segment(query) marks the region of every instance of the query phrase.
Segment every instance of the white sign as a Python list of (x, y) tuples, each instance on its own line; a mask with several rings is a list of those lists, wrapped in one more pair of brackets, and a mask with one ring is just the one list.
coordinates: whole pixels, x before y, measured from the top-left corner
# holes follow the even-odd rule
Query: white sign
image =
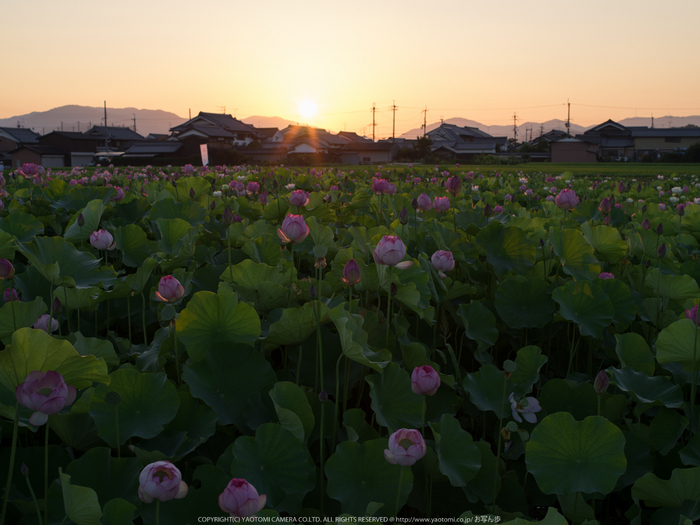
[(202, 164), (203, 166), (207, 166), (209, 162), (208, 153), (208, 145), (206, 144), (201, 144), (200, 147), (201, 156), (202, 160)]

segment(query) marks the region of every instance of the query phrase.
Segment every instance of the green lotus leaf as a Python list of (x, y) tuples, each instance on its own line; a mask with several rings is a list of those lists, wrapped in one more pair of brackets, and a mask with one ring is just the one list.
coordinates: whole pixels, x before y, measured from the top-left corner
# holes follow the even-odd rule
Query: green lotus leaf
[(4, 231), (0, 230), (0, 258), (4, 258), (12, 261), (14, 258), (17, 249), (16, 246), (14, 237)]
[(270, 266), (266, 264), (261, 264), (247, 258), (246, 260), (225, 269), (221, 274), (221, 280), (227, 283), (232, 283), (234, 291), (238, 292), (242, 300), (253, 303), (256, 310), (266, 312), (284, 306), (288, 303), (290, 295), (290, 283), (296, 280), (296, 270), (284, 272), (280, 272), (279, 268)]
[(613, 321), (617, 326), (618, 331), (626, 330), (629, 326), (636, 318), (638, 308), (626, 283), (616, 279), (604, 279), (596, 282), (607, 295), (613, 305), (615, 312)]
[(508, 279), (502, 282), (496, 290), (495, 301), (494, 305), (499, 315), (508, 326), (513, 329), (532, 328), (542, 328), (552, 321), (556, 306), (548, 291), (549, 287), (542, 279), (527, 279), (522, 276), (515, 279)]
[(535, 263), (536, 255), (536, 247), (527, 237), (525, 232), (513, 226), (503, 226), (499, 221), (493, 221), (479, 231), (476, 235), (477, 241), (485, 248), (487, 255), (487, 261), (491, 264), (498, 275), (504, 275), (512, 270), (517, 274), (525, 275)]
[(130, 224), (135, 224), (149, 212), (151, 206), (149, 201), (147, 198), (139, 197), (135, 197), (127, 202), (126, 199), (120, 202), (114, 211), (116, 216), (124, 220), (125, 223)]
[(102, 186), (94, 186), (77, 186), (73, 187), (59, 199), (51, 201), (50, 205), (53, 210), (57, 210), (76, 211), (84, 208), (91, 200), (100, 199), (105, 206), (110, 202), (110, 198), (116, 193), (116, 189)]
[[(309, 228), (309, 234), (304, 241), (295, 246), (295, 250), (299, 250), (299, 252), (304, 252), (313, 253), (314, 246), (324, 246), (328, 251), (325, 258), (332, 259), (339, 250), (335, 243), (333, 231), (330, 227), (320, 223), (316, 216), (310, 216), (306, 218), (306, 222)], [(315, 192), (311, 195), (318, 195), (323, 203), (323, 194)]]
[(648, 443), (654, 449), (658, 451), (665, 457), (676, 444), (688, 425), (688, 420), (676, 411), (665, 407), (660, 407), (658, 412), (654, 417), (650, 425), (649, 439)]
[(5, 217), (0, 219), (0, 230), (1, 230), (16, 238), (21, 243), (26, 243), (31, 241), (38, 235), (44, 233), (44, 226), (35, 216), (22, 212), (14, 211)]
[(700, 433), (695, 433), (686, 446), (679, 451), (680, 458), (683, 464), (700, 467)]
[(71, 462), (66, 469), (66, 474), (71, 475), (71, 483), (92, 488), (95, 492), (101, 505), (105, 505), (109, 501), (117, 497), (125, 500), (130, 503), (138, 505), (140, 500), (138, 496), (139, 475), (143, 467), (136, 458), (117, 458), (111, 457), (111, 449), (103, 447), (96, 447), (89, 450), (79, 458)]
[(696, 501), (700, 499), (700, 467), (693, 468), (678, 468), (674, 469), (669, 480), (662, 480), (651, 472), (638, 479), (632, 487), (632, 497), (643, 501), (649, 507), (661, 507), (680, 508), (685, 501)]
[[(271, 350), (280, 345), (299, 345), (308, 339), (311, 335), (315, 333), (317, 324), (314, 308), (318, 308), (318, 303), (314, 301), (303, 303), (302, 307), (287, 308), (283, 310), (280, 317), (270, 325), (267, 336), (264, 341), (266, 349)], [(322, 324), (329, 319), (329, 310), (325, 303), (320, 303), (320, 315), (319, 319)]]
[(657, 248), (667, 240), (662, 236), (658, 236), (653, 229), (645, 230), (640, 227), (635, 231), (627, 236), (627, 243), (631, 254), (637, 257), (652, 260), (652, 265), (656, 266), (658, 262)]
[(371, 407), (375, 414), (378, 424), (388, 428), (392, 432), (400, 428), (418, 428), (421, 424), (421, 419), (423, 399), (412, 391), (410, 375), (398, 365), (394, 363), (389, 363), (380, 374), (367, 375), (366, 380), (370, 386)]
[(103, 525), (133, 525), (134, 513), (138, 507), (121, 498), (114, 498), (106, 503), (103, 508), (103, 515), (101, 520)]
[[(105, 209), (104, 203), (100, 199), (96, 199), (89, 202), (80, 212), (75, 214), (71, 219), (68, 226), (65, 231), (63, 236), (68, 242), (75, 243), (88, 240), (93, 232), (99, 230), (100, 222)], [(76, 222), (81, 212), (85, 221), (84, 225), (81, 228)]]
[(569, 412), (560, 412), (546, 417), (534, 429), (527, 444), (525, 461), (529, 472), (533, 475), (540, 489), (546, 494), (566, 495), (575, 492), (608, 494), (613, 490), (619, 478), (626, 470), (627, 462), (624, 452), (625, 438), (619, 429), (601, 416), (590, 416), (578, 423)]
[(343, 352), (348, 358), (372, 369), (379, 372), (391, 361), (391, 353), (385, 349), (375, 350), (368, 345), (368, 333), (362, 328), (365, 321), (362, 316), (355, 314), (351, 314), (344, 308), (343, 304), (332, 309), (329, 314), (338, 332)]
[(554, 252), (560, 260), (563, 268), (565, 272), (577, 280), (589, 280), (597, 278), (601, 271), (601, 265), (595, 257), (593, 249), (586, 241), (580, 231), (571, 229), (561, 230), (554, 228), (550, 228), (550, 233), (549, 240), (552, 245)]
[[(151, 208), (149, 214), (149, 220), (166, 219), (164, 220), (179, 219), (184, 220), (192, 226), (204, 223), (206, 219), (207, 213), (206, 209), (199, 203), (190, 199), (182, 201), (177, 201), (173, 199), (162, 199), (154, 204)], [(194, 177), (189, 177), (185, 180), (189, 182)], [(209, 190), (208, 185), (206, 190)]]
[(481, 453), (479, 449), (474, 443), (471, 435), (461, 428), (459, 421), (454, 417), (444, 414), (440, 420), (439, 424), (431, 424), (436, 442), (436, 451), (438, 455), (440, 471), (449, 478), (451, 484), (456, 487), (465, 487), (476, 475), (481, 467)]
[[(45, 450), (43, 446), (29, 447), (23, 447), (17, 446), (15, 453), (15, 467), (11, 479), (12, 490), (22, 494), (31, 502), (31, 497), (25, 480), (21, 472), (21, 465), (26, 464), (28, 471), (28, 478), (38, 499), (44, 499), (44, 466)], [(70, 463), (71, 459), (63, 446), (55, 445), (49, 445), (48, 452), (48, 466), (50, 475), (55, 477), (59, 468), (64, 468)], [(3, 481), (7, 480), (8, 470), (10, 463), (11, 447), (6, 445), (0, 453), (0, 471)], [(30, 513), (35, 511), (32, 504)], [(11, 495), (10, 500), (15, 499)], [(14, 397), (14, 392), (10, 395)], [(54, 419), (54, 415), (49, 419)]]
[[(125, 443), (130, 437), (152, 438), (162, 432), (165, 425), (175, 417), (180, 402), (173, 385), (164, 373), (141, 373), (132, 369), (119, 369), (110, 374), (110, 385), (101, 385), (96, 388), (90, 403), (90, 413), (95, 421), (99, 435), (113, 448)], [(117, 434), (116, 422), (118, 418), (119, 433)]]
[(515, 362), (517, 366), (516, 371), (512, 373), (511, 380), (517, 384), (516, 393), (522, 396), (530, 392), (533, 386), (540, 378), (539, 370), (546, 364), (548, 360), (547, 356), (543, 356), (540, 348), (534, 345), (530, 345), (522, 348), (517, 352)]
[(631, 392), (635, 400), (642, 403), (653, 403), (658, 402), (669, 408), (679, 408), (683, 403), (683, 398), (681, 386), (672, 383), (668, 378), (661, 376), (650, 377), (643, 372), (639, 372), (631, 368), (616, 369), (612, 369), (615, 384), (623, 391)]
[(253, 345), (260, 336), (261, 332), (260, 320), (254, 308), (244, 302), (238, 302), (236, 294), (216, 294), (206, 291), (196, 292), (185, 308), (179, 315), (176, 326), (177, 335), (187, 347), (188, 354), (195, 362), (204, 359), (208, 348), (215, 343), (226, 342)]
[(326, 462), (325, 473), (328, 479), (327, 493), (332, 498), (341, 502), (342, 513), (360, 517), (365, 516), (369, 503), (376, 502), (384, 505), (384, 511), (392, 515), (397, 505), (397, 493), (399, 510), (406, 504), (413, 485), (413, 475), (410, 468), (390, 464), (384, 457), (384, 452), (388, 447), (388, 440), (384, 438), (365, 442), (361, 444), (349, 441), (340, 443), (335, 452)]
[(114, 271), (105, 269), (100, 271), (100, 261), (91, 254), (85, 251), (80, 251), (61, 237), (37, 237), (29, 243), (22, 244), (20, 249), (42, 275), (46, 279), (54, 286), (65, 284), (72, 286), (85, 287), (93, 286), (101, 283), (106, 286), (110, 285), (117, 279)]
[[(243, 252), (257, 262), (271, 266), (276, 267), (282, 258), (282, 253), (280, 250), (279, 238), (276, 234), (264, 233), (259, 236), (245, 242), (242, 248)], [(300, 256), (297, 252), (295, 259)], [(295, 251), (296, 254), (296, 246)]]
[(81, 450), (87, 450), (96, 443), (99, 439), (95, 423), (89, 412), (90, 402), (94, 393), (94, 388), (91, 387), (82, 392), (75, 403), (71, 405), (69, 414), (55, 414), (50, 418), (49, 423), (50, 427), (61, 439), (66, 446)]
[(624, 431), (623, 434), (625, 438), (625, 454), (627, 461), (627, 468), (624, 474), (620, 477), (617, 487), (618, 490), (633, 484), (638, 479), (647, 473), (653, 471), (654, 463), (649, 446), (636, 434), (630, 431)]
[[(564, 516), (559, 513), (557, 509), (553, 507), (549, 507), (545, 518), (540, 521), (533, 521), (517, 518), (513, 520), (505, 522), (501, 525), (569, 525), (569, 523)], [(594, 525), (595, 521), (591, 523), (585, 522), (580, 525)]]
[(696, 369), (700, 369), (700, 349), (696, 349), (695, 342), (696, 327), (690, 319), (682, 319), (675, 322), (662, 330), (657, 339), (656, 346), (657, 353), (656, 358), (660, 364), (676, 362), (681, 363), (684, 369), (690, 373), (693, 369), (693, 361), (696, 365)]
[(197, 228), (191, 225), (184, 220), (179, 218), (168, 219), (158, 218), (157, 223), (158, 228), (161, 237), (158, 246), (159, 251), (171, 255), (177, 255), (182, 247), (194, 245)]
[(100, 519), (102, 516), (102, 511), (95, 491), (91, 488), (74, 485), (71, 484), (71, 477), (63, 473), (61, 468), (59, 468), (59, 474), (62, 490), (65, 515), (77, 525), (100, 525)]
[(265, 221), (278, 222), (284, 219), (289, 209), (289, 199), (284, 197), (277, 199), (271, 199), (268, 204), (264, 208), (262, 217)]
[(663, 273), (660, 274), (658, 268), (654, 268), (648, 271), (644, 282), (645, 286), (645, 290), (648, 297), (661, 297), (682, 303), (689, 299), (694, 299), (700, 296), (700, 289), (695, 279), (688, 275), (670, 275)]
[(302, 443), (306, 443), (315, 425), (315, 418), (311, 407), (304, 391), (294, 383), (286, 381), (281, 381), (276, 383), (274, 387), (269, 394), (274, 404), (275, 410), (282, 426), (288, 430)]
[(539, 402), (545, 411), (550, 414), (561, 412), (568, 412), (575, 418), (579, 420), (583, 419), (588, 416), (597, 414), (597, 405), (598, 397), (593, 387), (590, 383), (581, 383), (574, 385), (571, 382), (556, 378), (545, 383), (540, 392)]
[(560, 306), (560, 314), (566, 319), (577, 323), (582, 335), (597, 338), (601, 338), (604, 330), (610, 325), (615, 314), (614, 306), (607, 295), (595, 282), (575, 281), (569, 281), (563, 286), (558, 287), (552, 292), (552, 297)]
[(103, 359), (107, 363), (108, 367), (114, 367), (118, 365), (120, 360), (115, 351), (112, 342), (106, 339), (92, 338), (86, 338), (79, 332), (72, 332), (68, 338), (80, 355), (85, 356), (92, 355), (99, 359)]
[(361, 409), (349, 409), (343, 412), (343, 425), (347, 431), (348, 441), (354, 441), (359, 443), (363, 443), (370, 440), (377, 439), (380, 437), (377, 431), (367, 421), (366, 413)]
[(80, 389), (89, 388), (93, 382), (97, 382), (109, 384), (110, 378), (107, 373), (107, 365), (104, 360), (99, 360), (93, 356), (82, 357), (68, 341), (61, 341), (53, 338), (43, 331), (29, 328), (21, 328), (14, 333), (11, 342), (0, 355), (0, 383), (13, 392), (19, 384), (24, 382), (28, 374), (33, 371), (56, 371), (62, 375), (66, 383)]
[(500, 490), (502, 482), (499, 470), (497, 467), (497, 459), (488, 443), (484, 441), (476, 441), (474, 444), (480, 452), (480, 460), (481, 466), (475, 477), (469, 481), (463, 490), (468, 500), (472, 503), (479, 501), (489, 504), (493, 502), (494, 492), (494, 482), (496, 485), (496, 495)]
[(215, 410), (219, 418), (218, 423), (222, 425), (235, 424), (242, 428), (248, 428), (249, 421), (247, 417), (247, 411), (250, 407), (266, 415), (262, 402), (262, 394), (266, 395), (276, 382), (277, 377), (269, 362), (258, 352), (251, 347), (243, 345), (227, 344), (213, 346), (206, 354), (205, 359), (184, 367), (183, 380), (189, 384), (192, 396), (201, 399)]
[(110, 297), (123, 299), (144, 292), (150, 284), (150, 280), (153, 270), (157, 267), (158, 263), (155, 259), (149, 257), (142, 262), (140, 267), (133, 273), (128, 275), (122, 280), (118, 281), (110, 292)]
[(159, 451), (172, 461), (176, 461), (194, 450), (215, 434), (218, 416), (212, 408), (201, 403), (186, 391), (178, 391), (179, 405), (176, 417), (166, 424), (163, 431), (156, 436), (139, 444), (140, 449), (148, 451)]
[(585, 239), (593, 248), (598, 255), (600, 259), (611, 264), (614, 264), (624, 257), (627, 251), (627, 245), (622, 239), (618, 230), (612, 227), (604, 225), (592, 227), (588, 221), (580, 226)]
[(463, 323), (465, 328), (465, 333), (468, 338), (478, 342), (480, 349), (487, 349), (494, 345), (498, 339), (499, 333), (496, 327), (496, 319), (494, 315), (482, 302), (477, 301), (473, 301), (469, 303), (459, 305), (457, 312)]
[(651, 350), (642, 336), (633, 332), (629, 332), (618, 336), (615, 350), (623, 368), (629, 367), (633, 369), (644, 373), (649, 376), (653, 376), (655, 369), (655, 361)]
[(34, 301), (30, 302), (15, 301), (6, 303), (0, 308), (0, 340), (5, 344), (9, 343), (16, 329), (33, 327), (42, 314), (47, 313), (47, 307), (41, 297), (37, 297)]
[(116, 242), (116, 249), (120, 251), (122, 255), (122, 260), (124, 265), (137, 268), (143, 265), (145, 261), (151, 256), (152, 252), (146, 232), (141, 228), (134, 224), (128, 224), (117, 229), (114, 233), (114, 238)]
[(470, 395), (470, 401), (482, 411), (492, 411), (500, 418), (510, 416), (510, 403), (508, 399), (511, 392), (513, 392), (515, 385), (510, 379), (506, 380), (504, 373), (496, 367), (492, 365), (482, 365), (478, 372), (472, 373), (467, 375), (463, 382), (463, 387)]
[(258, 427), (254, 436), (239, 436), (232, 446), (233, 460), (230, 467), (233, 478), (244, 478), (257, 489), (258, 493), (267, 495), (267, 505), (280, 512), (284, 511), (296, 516), (301, 508), (304, 496), (314, 488), (317, 479), (315, 465), (307, 449), (288, 430), (277, 424), (267, 423)]

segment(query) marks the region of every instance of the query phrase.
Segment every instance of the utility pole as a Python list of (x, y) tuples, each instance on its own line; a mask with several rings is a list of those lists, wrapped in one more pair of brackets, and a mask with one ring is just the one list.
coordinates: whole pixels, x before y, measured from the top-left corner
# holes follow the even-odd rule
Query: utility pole
[(651, 120), (651, 127), (653, 130), (654, 126), (654, 117), (652, 113)]
[(192, 117), (191, 116), (191, 108), (189, 108), (189, 119), (190, 121)]
[(375, 120), (376, 109), (376, 105), (374, 102), (371, 110), (373, 118), (372, 127), (372, 142), (375, 142), (375, 129), (376, 125)]
[(107, 116), (106, 99), (104, 102), (104, 114), (105, 128), (108, 126), (107, 121)]
[(136, 132), (136, 119), (135, 114), (132, 113), (133, 117), (133, 131)]
[(514, 125), (513, 123), (514, 138), (514, 142), (517, 142), (517, 116), (515, 112), (513, 117)]
[(566, 126), (567, 130), (567, 134), (570, 138), (571, 135), (570, 132), (570, 103), (568, 98), (567, 100), (568, 112)]
[(395, 142), (395, 115), (397, 108), (395, 104), (395, 99), (393, 102), (392, 108), (391, 108), (393, 112), (393, 119), (392, 138), (392, 143)]
[(426, 105), (424, 110), (421, 111), (424, 113), (424, 124), (423, 122), (424, 137), (426, 136), (427, 132), (427, 105)]
[(541, 137), (544, 133), (544, 127), (542, 124), (540, 127), (540, 135)]

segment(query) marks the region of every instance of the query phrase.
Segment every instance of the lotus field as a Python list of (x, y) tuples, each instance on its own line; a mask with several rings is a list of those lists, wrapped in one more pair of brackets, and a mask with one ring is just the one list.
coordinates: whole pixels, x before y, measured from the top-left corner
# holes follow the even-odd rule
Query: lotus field
[(29, 164), (1, 179), (0, 272), (4, 302), (0, 308), (0, 488), (3, 498), (1, 524), (191, 524), (220, 521), (367, 522), (601, 524), (685, 524), (700, 518), (700, 409), (697, 398), (700, 250), (700, 194), (697, 176), (586, 177), (557, 172), (528, 174), (446, 168), (380, 167), (369, 170), (234, 167), (106, 168), (53, 171)]

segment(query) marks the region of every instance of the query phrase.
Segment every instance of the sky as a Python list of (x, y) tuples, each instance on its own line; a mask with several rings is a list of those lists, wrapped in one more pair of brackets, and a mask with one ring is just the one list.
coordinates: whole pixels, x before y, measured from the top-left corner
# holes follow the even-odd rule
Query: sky
[(566, 0), (432, 0), (354, 0), (350, 3), (309, 0), (202, 0), (196, 1), (128, 0), (112, 3), (83, 0), (8, 0), (3, 7), (1, 42), (5, 50), (0, 85), (0, 119), (71, 104), (115, 108), (164, 109), (186, 118), (189, 111), (225, 112), (240, 118), (256, 115), (277, 116), (327, 129), (372, 135), (373, 105), (377, 137), (392, 136), (392, 115), (396, 120), (396, 135), (422, 125), (425, 107), (427, 123), (460, 116), (491, 125), (512, 124), (515, 113), (519, 122), (567, 119), (567, 100), (571, 105), (571, 122), (584, 126), (636, 116), (700, 115), (700, 0), (589, 0), (585, 3)]

